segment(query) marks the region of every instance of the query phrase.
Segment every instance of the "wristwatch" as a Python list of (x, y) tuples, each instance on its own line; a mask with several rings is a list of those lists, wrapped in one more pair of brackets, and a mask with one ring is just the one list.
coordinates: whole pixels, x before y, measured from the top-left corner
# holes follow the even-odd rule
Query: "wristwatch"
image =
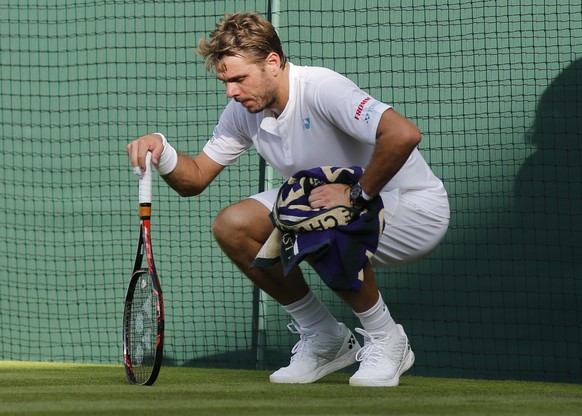
[(367, 202), (363, 195), (363, 191), (361, 186), (359, 183), (355, 183), (357, 184), (352, 185), (350, 191), (350, 201), (353, 207), (359, 210), (363, 209)]

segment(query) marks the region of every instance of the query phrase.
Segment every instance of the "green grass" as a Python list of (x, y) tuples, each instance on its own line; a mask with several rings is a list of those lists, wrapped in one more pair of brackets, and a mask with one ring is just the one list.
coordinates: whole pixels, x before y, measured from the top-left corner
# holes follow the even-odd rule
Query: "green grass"
[(129, 385), (122, 366), (13, 362), (0, 362), (0, 415), (268, 415), (272, 416), (299, 415), (493, 415), (582, 415), (582, 386), (570, 384), (506, 381), (491, 381), (403, 376), (399, 388), (358, 388), (348, 386), (349, 375), (343, 373), (333, 374), (311, 385), (279, 385), (268, 383), (268, 372), (258, 371), (201, 369), (170, 367), (163, 367), (155, 386), (147, 387)]

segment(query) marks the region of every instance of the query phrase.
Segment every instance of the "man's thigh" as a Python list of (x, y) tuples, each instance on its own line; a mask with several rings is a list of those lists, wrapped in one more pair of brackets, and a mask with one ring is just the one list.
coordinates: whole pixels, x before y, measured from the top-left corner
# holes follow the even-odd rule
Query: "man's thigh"
[[(241, 233), (247, 237), (259, 242), (265, 242), (274, 228), (269, 216), (271, 210), (267, 208), (264, 204), (254, 198), (247, 198), (224, 208), (220, 211), (215, 220), (213, 227), (215, 235), (218, 233), (224, 238), (234, 238), (236, 233)], [(239, 237), (242, 235), (238, 234), (235, 236)]]

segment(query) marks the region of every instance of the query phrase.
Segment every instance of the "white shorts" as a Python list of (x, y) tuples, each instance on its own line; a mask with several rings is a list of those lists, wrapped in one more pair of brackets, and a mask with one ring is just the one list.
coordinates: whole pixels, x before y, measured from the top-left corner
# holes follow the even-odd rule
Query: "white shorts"
[[(376, 253), (372, 259), (372, 267), (385, 268), (396, 267), (418, 261), (430, 254), (438, 245), (445, 235), (449, 224), (449, 205), (447, 193), (443, 188), (425, 191), (409, 191), (402, 193), (397, 189), (381, 194), (385, 208), (385, 228)], [(273, 189), (251, 196), (251, 198), (257, 200), (271, 210), (274, 205), (279, 189)]]

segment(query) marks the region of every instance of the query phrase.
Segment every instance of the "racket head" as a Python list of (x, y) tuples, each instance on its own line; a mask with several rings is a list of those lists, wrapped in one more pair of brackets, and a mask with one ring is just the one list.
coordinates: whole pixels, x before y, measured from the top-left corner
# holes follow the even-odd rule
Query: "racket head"
[(142, 385), (152, 385), (156, 380), (161, 367), (163, 356), (164, 330), (163, 297), (157, 276), (148, 268), (134, 270), (126, 295), (123, 322), (123, 355), (127, 378), (131, 384)]

